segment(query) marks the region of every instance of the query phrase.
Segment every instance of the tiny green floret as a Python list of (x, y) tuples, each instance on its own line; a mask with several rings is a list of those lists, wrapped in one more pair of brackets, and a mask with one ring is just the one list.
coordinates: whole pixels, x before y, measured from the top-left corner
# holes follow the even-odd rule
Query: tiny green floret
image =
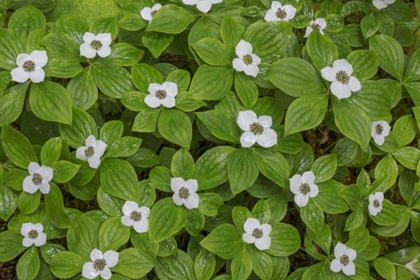
[(341, 82), (343, 84), (348, 84), (350, 80), (350, 77), (345, 71), (341, 70), (337, 72), (336, 77), (337, 81)]
[(90, 44), (90, 45), (92, 48), (92, 49), (96, 50), (100, 50), (102, 48), (103, 44), (98, 40), (92, 40)]
[(262, 237), (263, 235), (263, 231), (261, 229), (255, 228), (252, 233), (252, 237), (253, 236), (258, 239)]
[(43, 179), (41, 175), (38, 173), (34, 173), (32, 178), (32, 182), (36, 185), (40, 185), (41, 184)]
[(96, 271), (101, 271), (105, 269), (103, 268), (105, 268), (107, 264), (105, 260), (106, 259), (96, 259), (93, 264), (93, 266)]
[(185, 187), (181, 187), (181, 189), (179, 191), (179, 197), (185, 199), (187, 199), (190, 195), (189, 190)]
[(302, 194), (306, 194), (310, 192), (310, 190), (311, 190), (309, 185), (305, 183), (301, 185), (299, 189)]
[(252, 123), (250, 126), (250, 131), (256, 135), (261, 135), (263, 133), (264, 129), (261, 124), (257, 123)]
[(243, 60), (246, 65), (248, 65), (252, 64), (253, 60), (252, 56), (248, 54), (243, 56)]

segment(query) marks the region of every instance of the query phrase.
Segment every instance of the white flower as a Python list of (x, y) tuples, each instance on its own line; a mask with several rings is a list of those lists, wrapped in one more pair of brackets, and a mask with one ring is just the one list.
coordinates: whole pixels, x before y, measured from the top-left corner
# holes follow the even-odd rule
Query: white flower
[(181, 178), (171, 178), (171, 188), (174, 193), (172, 197), (175, 204), (179, 206), (184, 205), (187, 209), (191, 209), (198, 208), (199, 202), (199, 197), (196, 192), (198, 189), (198, 185), (197, 180), (193, 179), (185, 180)]
[(369, 204), (368, 208), (370, 215), (375, 216), (380, 212), (382, 211), (382, 203), (384, 199), (384, 195), (383, 192), (376, 192), (375, 194), (371, 194), (369, 197)]
[(280, 2), (276, 1), (273, 1), (271, 5), (271, 9), (268, 10), (264, 18), (267, 22), (272, 21), (287, 21), (292, 20), (295, 16), (296, 12), (296, 8), (295, 8), (291, 5), (285, 5), (283, 6)]
[(309, 199), (317, 196), (319, 191), (318, 186), (314, 184), (315, 178), (313, 171), (307, 171), (302, 174), (302, 176), (298, 174), (294, 175), (290, 180), (290, 187), (291, 191), (295, 194), (294, 200), (299, 207), (303, 207), (307, 205)]
[(28, 166), (28, 171), (30, 175), (25, 178), (23, 182), (23, 190), (28, 193), (33, 194), (39, 189), (42, 194), (48, 194), (50, 190), (50, 186), (49, 182), (53, 179), (53, 169), (50, 167), (42, 165), (42, 166), (35, 162), (31, 162)]
[(331, 91), (338, 99), (347, 98), (351, 96), (351, 92), (356, 92), (361, 89), (361, 84), (357, 78), (351, 75), (353, 72), (353, 68), (351, 64), (347, 60), (343, 59), (333, 61), (333, 67), (328, 66), (322, 69), (321, 72), (322, 77), (326, 80), (332, 82), (330, 86)]
[(100, 158), (104, 153), (105, 150), (107, 146), (107, 144), (100, 140), (95, 141), (97, 140), (96, 139), (93, 135), (91, 135), (86, 139), (85, 144), (87, 146), (82, 146), (77, 149), (76, 152), (76, 158), (78, 158), (82, 160), (88, 161), (90, 167), (97, 169), (100, 163)]
[(156, 83), (151, 83), (148, 88), (149, 94), (145, 97), (144, 101), (148, 106), (152, 108), (156, 108), (162, 105), (167, 108), (171, 108), (175, 106), (175, 97), (178, 93), (177, 84), (172, 82), (165, 82), (160, 85)]
[(260, 116), (258, 119), (256, 114), (251, 110), (248, 110), (239, 112), (237, 120), (238, 125), (244, 132), (241, 136), (240, 141), (242, 146), (247, 148), (253, 146), (256, 142), (263, 147), (268, 148), (277, 144), (277, 135), (275, 131), (269, 127), (273, 126), (272, 125), (272, 120), (271, 116)]
[(416, 256), (408, 263), (407, 264), (406, 263), (404, 267), (411, 271), (414, 275), (415, 277), (420, 278), (420, 264), (419, 262), (420, 258), (420, 254)]
[(235, 49), (236, 54), (238, 58), (233, 59), (232, 64), (233, 62), (233, 68), (239, 72), (243, 71), (246, 75), (255, 77), (259, 74), (259, 69), (258, 65), (261, 63), (261, 59), (256, 55), (252, 53), (253, 48), (250, 43), (243, 40), (241, 40), (237, 45)]
[(260, 250), (265, 250), (270, 248), (271, 243), (271, 239), (270, 234), (272, 229), (271, 225), (267, 224), (261, 224), (257, 219), (253, 218), (248, 218), (244, 224), (244, 228), (245, 232), (242, 236), (243, 241), (250, 244), (255, 243), (255, 246)]
[(39, 247), (45, 244), (46, 242), (46, 235), (43, 231), (43, 225), (40, 223), (32, 224), (34, 223), (23, 223), (21, 227), (21, 235), (25, 237), (23, 239), (21, 244), (25, 247), (29, 247), (35, 244), (35, 246)]
[(110, 268), (116, 266), (118, 262), (119, 254), (118, 252), (111, 250), (106, 251), (103, 255), (99, 249), (93, 249), (90, 254), (90, 259), (91, 257), (92, 262), (87, 262), (83, 265), (82, 276), (88, 279), (94, 279), (100, 275), (104, 279), (110, 279), (112, 275)]
[(123, 211), (124, 216), (121, 217), (121, 223), (126, 226), (130, 226), (129, 227), (133, 226), (134, 230), (139, 233), (143, 233), (148, 231), (148, 220), (150, 212), (150, 209), (147, 207), (139, 207), (137, 203), (133, 201), (126, 201), (122, 208), (122, 213)]
[(21, 83), (26, 82), (29, 78), (33, 83), (38, 83), (44, 81), (45, 76), (45, 72), (42, 68), (47, 64), (48, 60), (47, 55), (45, 51), (41, 51), (35, 50), (29, 54), (23, 53), (18, 55), (16, 59), (16, 63), (18, 67), (14, 68), (11, 72), (12, 80)]
[(342, 270), (344, 274), (348, 276), (355, 275), (355, 265), (353, 261), (356, 259), (356, 255), (357, 255), (356, 251), (348, 247), (340, 242), (339, 241), (334, 249), (334, 254), (336, 259), (331, 262), (330, 269), (334, 272), (338, 272)]
[(318, 18), (316, 19), (311, 21), (307, 27), (306, 30), (304, 37), (308, 37), (309, 35), (314, 29), (319, 31), (322, 35), (324, 35), (324, 31), (323, 31), (326, 27), (326, 20), (323, 18)]
[(393, 4), (396, 1), (394, 0), (373, 0), (372, 3), (377, 9), (381, 9), (385, 8), (389, 5)]
[(142, 18), (145, 20), (149, 22), (151, 22), (154, 15), (162, 6), (161, 4), (155, 4), (152, 8), (148, 7), (143, 8), (140, 13)]
[(108, 57), (111, 53), (111, 48), (109, 47), (112, 41), (111, 34), (109, 33), (100, 33), (96, 35), (90, 32), (86, 32), (83, 37), (84, 43), (80, 45), (80, 55), (89, 58), (93, 58), (97, 54), (101, 57)]
[(182, 0), (182, 2), (186, 5), (196, 5), (196, 8), (201, 11), (201, 12), (206, 13), (211, 9), (213, 3), (214, 4), (222, 3), (224, 1), (222, 0)]
[(372, 126), (371, 135), (375, 143), (380, 146), (385, 143), (385, 137), (387, 137), (389, 135), (390, 131), (390, 125), (385, 121), (374, 121), (376, 122), (372, 122)]

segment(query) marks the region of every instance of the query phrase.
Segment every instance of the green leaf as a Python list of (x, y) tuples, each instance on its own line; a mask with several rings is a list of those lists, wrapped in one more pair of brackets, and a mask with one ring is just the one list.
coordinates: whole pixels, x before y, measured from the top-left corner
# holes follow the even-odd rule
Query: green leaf
[[(85, 262), (90, 260), (90, 254), (93, 249), (98, 248), (98, 239), (99, 225), (93, 220), (86, 216), (82, 215), (74, 219), (72, 225), (69, 229), (67, 233), (67, 245), (69, 250), (76, 253), (86, 259)], [(54, 263), (55, 258), (63, 253), (59, 253), (54, 257), (53, 262)], [(78, 271), (80, 273), (80, 266)]]
[(81, 166), (72, 163), (68, 161), (58, 161), (51, 165), (51, 168), (52, 166), (54, 172), (54, 176), (53, 180), (58, 183), (64, 183), (69, 181), (75, 176)]
[(45, 208), (46, 214), (48, 218), (53, 224), (59, 228), (69, 228), (72, 224), (70, 218), (66, 215), (63, 201), (63, 197), (60, 190), (54, 183), (50, 182), (50, 192), (46, 195), (44, 195), (45, 204)]
[(59, 253), (54, 256), (50, 267), (51, 271), (56, 277), (63, 278), (69, 278), (81, 272), (81, 268), (84, 264), (90, 260), (89, 256), (85, 257), (81, 257), (80, 255), (70, 251), (64, 251)]
[(135, 137), (130, 136), (126, 136), (120, 138), (113, 142), (111, 142), (112, 144), (108, 146), (107, 152), (105, 153), (104, 158), (123, 157), (127, 157), (133, 155), (139, 148), (142, 142), (142, 139)]
[(377, 271), (379, 275), (386, 279), (394, 280), (398, 279), (396, 277), (396, 270), (392, 262), (385, 258), (375, 258), (373, 262), (375, 270)]
[(371, 236), (370, 235), (370, 240), (368, 245), (363, 251), (359, 252), (358, 251), (358, 256), (360, 256), (360, 258), (366, 260), (370, 260), (375, 259), (378, 255), (380, 251), (380, 248), (381, 246), (379, 242), (375, 237)]
[(285, 136), (290, 135), (297, 132), (308, 130), (317, 126), (321, 123), (324, 118), (328, 105), (329, 94), (317, 94), (313, 95), (302, 96), (291, 103), (286, 113), (285, 124)]
[(120, 138), (123, 134), (124, 130), (124, 126), (123, 122), (119, 121), (107, 121), (101, 128), (100, 133), (100, 137), (98, 137), (108, 145), (110, 145)]
[(366, 149), (369, 143), (371, 136), (371, 123), (368, 117), (365, 112), (358, 107), (349, 104), (345, 104), (339, 100), (333, 99), (333, 110), (335, 121), (335, 123), (341, 132), (347, 137), (359, 144), (363, 148), (361, 149)]
[(252, 262), (252, 268), (255, 273), (262, 279), (283, 279), (281, 278), (272, 278), (273, 274), (273, 258), (267, 254), (251, 246), (248, 246), (247, 249), (251, 256)]
[(164, 198), (153, 205), (150, 215), (149, 220), (149, 235), (153, 243), (154, 242), (158, 242), (166, 239), (172, 236), (182, 229), (186, 223), (187, 217), (187, 210), (182, 205), (181, 207), (174, 204), (172, 198)]
[(229, 56), (229, 52), (225, 44), (224, 44), (219, 40), (212, 38), (204, 38), (191, 45), (203, 61), (210, 65), (219, 66), (231, 66), (233, 57)]
[(126, 43), (116, 43), (111, 46), (111, 54), (101, 61), (101, 63), (109, 63), (113, 64), (117, 66), (131, 66), (136, 64), (142, 57), (144, 53), (144, 51)]
[(99, 233), (99, 249), (103, 252), (108, 250), (112, 250), (116, 251), (122, 246), (127, 243), (130, 237), (130, 228), (125, 226), (121, 222), (121, 217), (119, 216), (110, 218), (103, 223), (100, 228)]
[(370, 215), (370, 217), (377, 225), (384, 226), (392, 226), (398, 223), (398, 214), (397, 210), (393, 204), (389, 200), (385, 199), (382, 203), (382, 211), (380, 212), (375, 216)]
[(18, 207), (22, 214), (27, 215), (33, 213), (38, 207), (40, 203), (41, 193), (38, 191), (33, 194), (30, 194), (25, 192), (21, 192), (18, 199)]
[(73, 120), (71, 125), (59, 124), (59, 128), (61, 136), (65, 139), (70, 146), (76, 149), (82, 146), (85, 146), (85, 142), (87, 138), (91, 135), (98, 137), (98, 133), (96, 124), (93, 118), (88, 113), (81, 109), (73, 107), (72, 110)]
[[(18, 194), (8, 186), (5, 184), (1, 183), (1, 179), (0, 180), (0, 218), (6, 221), (10, 218), (15, 211), (17, 207), (18, 198)], [(0, 166), (0, 173), (2, 172), (1, 169), (2, 169)], [(1, 173), (0, 176), (1, 177)]]
[(390, 5), (385, 9), (383, 11), (384, 14), (389, 16), (391, 18), (397, 23), (406, 23), (412, 20), (412, 8), (405, 3), (401, 2), (396, 2), (391, 5)]
[(258, 89), (255, 83), (252, 78), (240, 72), (235, 72), (235, 84), (234, 84), (236, 92), (237, 93), (239, 98), (244, 105), (247, 109), (251, 109), (257, 101), (258, 99)]
[(388, 155), (381, 159), (377, 165), (376, 164), (375, 173), (375, 177), (377, 180), (381, 179), (385, 179), (385, 189), (381, 191), (384, 192), (388, 189), (395, 183), (398, 176), (398, 167), (393, 157), (389, 154)]
[(378, 31), (380, 24), (380, 20), (377, 18), (376, 13), (373, 12), (369, 13), (361, 19), (360, 25), (362, 32), (363, 35), (366, 39), (372, 36)]
[(66, 249), (62, 246), (58, 244), (55, 244), (47, 243), (40, 247), (40, 251), (43, 259), (47, 264), (51, 265), (52, 261), (54, 256), (61, 252), (66, 251)]
[(200, 211), (205, 215), (208, 216), (216, 216), (221, 205), (223, 205), (223, 199), (219, 194), (213, 193), (203, 193), (198, 197), (200, 198), (199, 207)]
[(0, 29), (0, 67), (7, 70), (11, 70), (17, 67), (16, 60), (18, 55), (24, 52), (24, 47), (21, 41), (17, 35), (12, 31), (8, 29)]
[(27, 5), (23, 7), (16, 10), (9, 19), (8, 28), (12, 30), (17, 34), (25, 41), (31, 31), (35, 29), (41, 28), (45, 28), (46, 24), (46, 20), (44, 14), (40, 10), (35, 7), (31, 5)]
[(131, 235), (131, 242), (136, 249), (143, 255), (148, 258), (148, 259), (154, 263), (156, 262), (156, 255), (158, 251), (160, 243), (152, 243), (147, 233), (142, 233), (144, 234), (135, 234)]
[(229, 51), (233, 56), (235, 53), (234, 51), (236, 46), (243, 37), (244, 33), (244, 27), (237, 21), (231, 16), (223, 16), (220, 28), (220, 34), (222, 38), (224, 43), (227, 47)]
[(158, 118), (162, 110), (159, 108), (156, 109), (150, 108), (142, 110), (141, 110), (137, 115), (134, 121), (133, 128), (132, 126), (132, 131), (143, 132), (155, 132), (158, 119)]
[[(179, 69), (171, 72), (170, 72), (166, 78), (166, 81), (172, 82), (177, 84), (178, 89), (179, 93), (182, 91), (186, 91), (188, 88), (190, 84), (191, 80), (190, 74), (188, 71)], [(179, 102), (179, 96), (178, 94), (177, 99)]]
[(266, 200), (259, 200), (254, 206), (251, 214), (253, 218), (255, 218), (261, 222), (259, 223), (269, 223), (271, 212), (268, 204)]
[(320, 70), (327, 66), (332, 66), (333, 62), (338, 59), (338, 52), (337, 48), (331, 39), (323, 35), (319, 32), (311, 32), (308, 38), (306, 46), (307, 51), (315, 67)]
[(30, 94), (29, 99), (29, 103), (34, 114), (41, 119), (47, 121), (53, 121), (65, 124), (72, 124), (72, 106), (71, 97), (68, 91), (62, 86), (56, 83), (46, 81), (42, 83), (32, 85)]
[(187, 211), (188, 214), (185, 226), (186, 231), (193, 236), (197, 236), (204, 227), (205, 225), (205, 218), (204, 216), (199, 209), (192, 209)]
[(198, 118), (206, 127), (213, 135), (220, 139), (235, 143), (239, 143), (240, 136), (239, 131), (237, 124), (233, 122), (233, 120), (227, 113), (222, 110), (214, 109), (216, 110), (211, 110), (203, 112), (196, 112), (196, 115)]
[(44, 46), (57, 58), (66, 61), (74, 61), (76, 62), (82, 59), (80, 55), (79, 44), (75, 42), (71, 36), (67, 34), (51, 33), (42, 38), (39, 44)]
[(150, 179), (152, 183), (155, 187), (156, 188), (162, 191), (168, 192), (172, 192), (170, 185), (170, 183), (172, 176), (171, 171), (167, 168), (163, 166), (158, 166), (154, 168), (153, 168), (151, 172), (150, 173)]
[(148, 90), (149, 84), (154, 83), (162, 84), (164, 80), (163, 79), (162, 74), (155, 68), (154, 67), (147, 64), (141, 63), (142, 64), (137, 64), (132, 67), (131, 76), (132, 81), (136, 88), (137, 88), (143, 93), (148, 93)]
[(148, 258), (133, 248), (128, 248), (119, 253), (119, 257), (118, 264), (111, 270), (121, 274), (132, 279), (136, 279), (141, 278), (151, 271), (154, 265)]
[(404, 76), (404, 82), (409, 82), (416, 81), (420, 80), (420, 50), (416, 50), (412, 56)]
[(159, 57), (167, 48), (173, 41), (174, 38), (173, 35), (156, 32), (145, 32), (142, 37), (142, 42), (149, 50), (155, 58), (159, 58)]
[(392, 153), (393, 157), (407, 169), (416, 170), (420, 159), (420, 150), (416, 148), (412, 147), (402, 147)]
[(297, 229), (290, 225), (285, 223), (280, 223), (272, 225), (272, 231), (270, 235), (271, 239), (271, 245), (267, 252), (269, 254), (275, 256), (282, 257), (291, 255), (297, 251), (300, 247), (300, 240), (299, 235)]
[(72, 14), (64, 14), (58, 18), (56, 22), (56, 28), (57, 32), (70, 35), (74, 40), (80, 44), (84, 43), (83, 42), (83, 37), (84, 33), (88, 30), (88, 26), (86, 24), (83, 20), (83, 19), (76, 15)]
[(176, 280), (180, 279), (191, 280), (195, 280), (194, 270), (194, 266), (193, 262), (190, 257), (186, 253), (179, 249), (176, 255), (164, 258), (158, 258), (155, 268), (156, 273), (160, 280), (161, 279)]
[(206, 250), (202, 250), (197, 256), (194, 262), (194, 270), (196, 278), (202, 280), (209, 280), (214, 273), (216, 266), (216, 260), (214, 255), (210, 253)]
[(101, 92), (108, 96), (115, 98), (120, 98), (126, 93), (134, 89), (133, 88), (130, 78), (130, 73), (124, 68), (119, 66), (108, 64), (105, 65), (100, 64), (93, 66), (93, 73), (95, 81), (97, 85)]
[(203, 247), (212, 253), (217, 255), (222, 258), (227, 259), (231, 259), (235, 257), (239, 253), (243, 246), (242, 237), (234, 226), (230, 224), (222, 224), (214, 230), (205, 238), (200, 243)]
[(317, 228), (321, 227), (324, 221), (324, 214), (322, 209), (311, 199), (309, 199), (309, 201), (307, 205), (301, 208), (300, 209), (300, 215), (302, 219), (302, 220), (312, 231), (316, 232)]
[(88, 162), (78, 159), (74, 158), (76, 159), (71, 159), (71, 163), (72, 162), (76, 164), (80, 167), (77, 173), (71, 180), (71, 183), (77, 186), (84, 186), (90, 182), (95, 175), (96, 173), (96, 169), (91, 168), (88, 163)]
[(3, 92), (0, 97), (0, 125), (4, 123), (8, 124), (13, 122), (18, 119), (22, 112), (23, 107), (25, 100), (26, 92), (28, 88), (29, 84), (27, 81), (26, 83), (20, 84), (12, 87)]
[(402, 81), (403, 76), (404, 64), (404, 56), (402, 48), (398, 42), (390, 36), (384, 35), (375, 35), (369, 39), (369, 49), (375, 51), (378, 55), (379, 61), (379, 66), (385, 71), (394, 77), (399, 81)]
[(268, 69), (266, 73), (268, 79), (277, 87), (289, 95), (297, 97), (327, 92), (324, 82), (314, 67), (303, 59), (297, 58), (284, 58), (273, 63)]
[(140, 16), (140, 14), (132, 14), (122, 17), (118, 23), (119, 28), (131, 31), (136, 31), (141, 29), (148, 25), (147, 24)]
[(247, 250), (243, 249), (238, 252), (233, 259), (231, 265), (232, 276), (232, 280), (248, 279), (252, 271), (252, 258), (250, 254), (249, 254)]
[(67, 86), (67, 89), (71, 96), (73, 103), (73, 105), (82, 109), (87, 109), (93, 106), (97, 100), (98, 96), (98, 91), (93, 75), (92, 67), (89, 66), (83, 69), (83, 72), (71, 79)]
[(70, 78), (74, 77), (83, 71), (83, 68), (78, 61), (64, 61), (53, 56), (50, 56), (48, 60), (48, 64), (43, 68), (45, 71), (47, 77), (66, 78)]
[(178, 247), (176, 239), (173, 237), (171, 237), (162, 241), (157, 244), (158, 246), (157, 256), (162, 257), (166, 257), (171, 256), (176, 254), (178, 250)]
[(156, 13), (146, 29), (146, 31), (154, 31), (169, 34), (178, 34), (185, 30), (191, 22), (192, 23), (197, 17), (196, 12), (191, 11), (181, 7), (175, 5), (169, 4), (170, 5), (165, 5), (160, 9)]
[(40, 263), (38, 251), (36, 247), (32, 246), (21, 256), (17, 264), (16, 269), (18, 279), (34, 279), (37, 275), (39, 271), (40, 267)]
[(319, 183), (324, 182), (332, 178), (334, 175), (336, 171), (337, 167), (337, 158), (335, 154), (329, 154), (331, 155), (327, 155), (319, 157), (312, 165), (311, 170), (314, 173), (315, 177), (315, 183)]
[(111, 33), (111, 36), (113, 40), (117, 37), (118, 31), (118, 26), (116, 17), (101, 17), (101, 18), (92, 24), (90, 28), (90, 31), (95, 34), (102, 33)]
[(353, 67), (353, 71), (352, 75), (360, 79), (369, 79), (375, 75), (378, 70), (378, 58), (377, 53), (373, 51), (363, 50), (356, 50), (351, 53), (347, 56), (347, 60)]
[(37, 162), (37, 158), (35, 153), (30, 143), (26, 137), (22, 134), (16, 130), (7, 125), (3, 125), (2, 130), (2, 145), (5, 153), (7, 157), (12, 163), (21, 168), (26, 170), (28, 167), (30, 162)]
[(417, 132), (416, 123), (415, 119), (410, 115), (406, 115), (401, 117), (395, 122), (393, 129), (394, 134), (397, 136), (397, 140), (399, 147), (402, 147), (407, 145), (413, 141)]
[(154, 152), (149, 149), (144, 148), (140, 148), (136, 153), (131, 156), (126, 158), (125, 160), (129, 162), (132, 165), (136, 167), (140, 167), (144, 168), (156, 166), (156, 165), (160, 164), (160, 160), (158, 156)]
[(22, 241), (23, 237), (10, 231), (2, 231), (4, 232), (0, 232), (0, 261), (3, 262), (8, 262), (14, 259), (26, 249), (27, 248), (22, 245)]
[(133, 167), (127, 162), (123, 160), (115, 159), (107, 159), (102, 162), (100, 169), (100, 179), (101, 185), (104, 191), (116, 197), (126, 200), (132, 200), (136, 201), (138, 199), (139, 195), (137, 176)]
[(194, 160), (191, 154), (185, 149), (179, 149), (174, 155), (171, 162), (171, 170), (173, 177), (180, 177), (184, 179), (185, 181), (193, 177), (195, 165), (194, 167)]
[(233, 82), (234, 71), (232, 67), (214, 66), (210, 66), (203, 63), (197, 70), (193, 77), (190, 88), (190, 98), (204, 100), (219, 100), (226, 96), (229, 92), (232, 86)]
[(254, 153), (253, 158), (262, 174), (275, 183), (280, 186), (285, 187), (289, 177), (289, 167), (287, 162), (281, 153), (277, 152), (271, 152), (264, 148), (259, 148), (255, 147), (257, 148), (253, 148)]
[(159, 132), (165, 139), (182, 147), (186, 149), (189, 149), (192, 138), (192, 127), (191, 122), (188, 116), (184, 113), (176, 109), (164, 109), (161, 113), (158, 120), (158, 126)]
[(233, 194), (239, 193), (250, 187), (257, 180), (259, 173), (258, 167), (257, 166), (253, 159), (251, 150), (244, 148), (240, 148), (230, 154), (228, 158), (228, 166), (227, 164), (229, 183)]
[(248, 42), (252, 45), (253, 49), (253, 53), (260, 57), (263, 62), (271, 63), (279, 59), (288, 45), (289, 43), (292, 31), (291, 24), (287, 22), (256, 22), (248, 27), (245, 33), (244, 40)]
[(345, 187), (340, 183), (333, 180), (329, 180), (322, 183), (318, 183), (319, 190), (319, 194), (313, 199), (323, 211), (327, 213), (334, 214), (344, 213), (344, 212), (348, 211), (348, 207), (344, 200), (340, 198), (338, 194)]

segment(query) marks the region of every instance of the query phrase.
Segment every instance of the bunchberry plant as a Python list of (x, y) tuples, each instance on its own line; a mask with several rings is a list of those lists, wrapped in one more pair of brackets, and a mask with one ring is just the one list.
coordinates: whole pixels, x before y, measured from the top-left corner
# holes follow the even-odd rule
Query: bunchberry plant
[(420, 279), (420, 50), (420, 1), (385, 0), (68, 0), (0, 0), (0, 279), (38, 280), (51, 279), (274, 280), (321, 280)]

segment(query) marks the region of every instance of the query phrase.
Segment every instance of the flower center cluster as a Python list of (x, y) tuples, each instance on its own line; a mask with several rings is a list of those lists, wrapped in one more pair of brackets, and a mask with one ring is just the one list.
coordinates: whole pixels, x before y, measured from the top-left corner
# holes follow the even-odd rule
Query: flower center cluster
[(348, 256), (346, 255), (342, 255), (340, 258), (340, 263), (344, 266), (348, 265), (350, 261)]
[(251, 55), (247, 54), (248, 55), (244, 55), (243, 58), (243, 62), (247, 65), (248, 65), (252, 64), (253, 60)]
[(313, 30), (319, 30), (321, 27), (319, 24), (315, 23), (314, 22), (311, 26)]
[(250, 131), (256, 135), (261, 135), (263, 133), (264, 129), (261, 124), (257, 123), (254, 123), (250, 125)]
[(376, 124), (376, 129), (375, 130), (377, 134), (382, 135), (383, 130), (383, 126), (379, 124), (377, 126)]
[(185, 187), (181, 187), (181, 189), (179, 191), (179, 197), (185, 199), (187, 199), (188, 198), (190, 194), (189, 195), (189, 190)]
[(349, 75), (345, 71), (341, 70), (336, 73), (336, 80), (342, 83), (342, 84), (346, 84), (348, 83), (350, 79)]
[(306, 194), (310, 192), (310, 190), (311, 190), (309, 185), (305, 183), (306, 184), (302, 184), (299, 189), (302, 194)]
[(261, 229), (257, 228), (255, 228), (252, 233), (252, 237), (253, 236), (258, 239), (259, 237), (260, 239), (263, 235), (263, 231)]
[(88, 157), (92, 157), (90, 156), (94, 155), (95, 151), (93, 147), (94, 146), (90, 146), (86, 148), (85, 152), (85, 156)]
[(101, 271), (105, 268), (107, 264), (105, 260), (105, 259), (101, 258), (103, 259), (96, 259), (93, 264), (94, 269), (97, 271)]
[(287, 15), (286, 11), (283, 9), (279, 8), (276, 13), (276, 16), (280, 19), (284, 19)]
[(36, 239), (38, 236), (39, 235), (37, 231), (32, 229), (32, 231), (31, 229), (28, 233), (28, 237), (31, 239)]
[(33, 61), (29, 60), (28, 60), (24, 62), (22, 68), (25, 70), (23, 71), (29, 72), (33, 72), (35, 69), (35, 63)]
[(98, 40), (92, 40), (90, 44), (90, 45), (92, 48), (92, 49), (96, 50), (100, 50), (102, 48), (103, 44)]
[(138, 221), (140, 221), (142, 217), (141, 213), (137, 211), (132, 211), (131, 215), (130, 216), (131, 219), (137, 222)]
[(157, 90), (156, 92), (156, 96), (158, 99), (162, 99), (166, 98), (167, 95), (166, 91), (162, 90)]
[(375, 199), (373, 202), (373, 206), (376, 208), (377, 208), (381, 205), (380, 204), (379, 200)]
[(41, 184), (43, 179), (41, 175), (38, 173), (34, 173), (32, 178), (32, 182), (36, 185), (40, 185)]

